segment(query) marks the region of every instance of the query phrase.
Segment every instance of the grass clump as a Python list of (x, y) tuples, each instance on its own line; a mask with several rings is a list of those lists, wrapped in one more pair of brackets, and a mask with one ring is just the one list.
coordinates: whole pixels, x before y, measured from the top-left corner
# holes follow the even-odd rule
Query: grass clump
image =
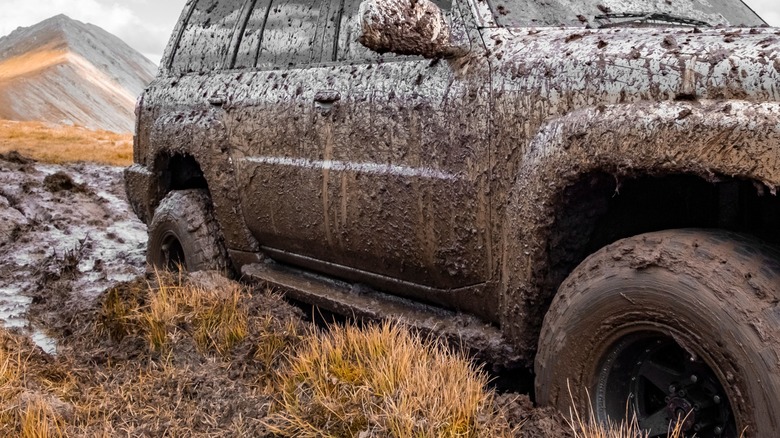
[(28, 339), (10, 335), (0, 329), (0, 436), (12, 436), (38, 438), (61, 437), (64, 417), (69, 411), (69, 405), (60, 399), (75, 388), (72, 376), (58, 365), (47, 363), (46, 357), (35, 349)]
[(140, 320), (149, 342), (150, 347), (157, 352), (164, 352), (171, 340), (175, 339), (182, 327), (188, 328), (201, 351), (214, 351), (225, 356), (233, 347), (246, 338), (248, 331), (248, 310), (243, 303), (243, 291), (240, 285), (234, 284), (224, 288), (207, 290), (188, 284), (172, 284), (161, 283), (152, 295), (149, 306), (141, 309)]
[(120, 340), (130, 334), (139, 333), (146, 338), (150, 349), (157, 353), (167, 353), (171, 345), (183, 336), (191, 336), (201, 352), (215, 352), (226, 357), (231, 349), (246, 338), (249, 332), (249, 296), (240, 284), (226, 281), (219, 287), (208, 289), (186, 281), (182, 275), (176, 276), (170, 273), (156, 272), (154, 281), (143, 288), (139, 283), (108, 291), (102, 303), (98, 327), (115, 340)]
[(268, 419), (269, 428), (279, 435), (301, 437), (346, 436), (444, 437), (511, 436), (512, 432), (505, 418), (494, 408), (492, 392), (486, 390), (487, 377), (460, 354), (452, 352), (440, 343), (426, 340), (398, 324), (368, 325), (362, 329), (352, 326), (334, 327), (327, 333), (306, 339), (293, 359), (288, 371), (282, 373), (281, 395), (277, 401), (276, 413)]

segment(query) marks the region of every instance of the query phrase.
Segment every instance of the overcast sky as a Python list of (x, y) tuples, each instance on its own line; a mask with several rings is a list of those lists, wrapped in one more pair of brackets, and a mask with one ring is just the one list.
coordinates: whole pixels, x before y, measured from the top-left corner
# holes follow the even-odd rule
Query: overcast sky
[[(186, 0), (0, 0), (0, 36), (6, 35), (19, 26), (29, 26), (55, 15), (62, 13), (80, 21), (95, 24), (116, 35), (157, 64)], [(780, 0), (745, 0), (748, 4), (771, 25), (780, 27)]]

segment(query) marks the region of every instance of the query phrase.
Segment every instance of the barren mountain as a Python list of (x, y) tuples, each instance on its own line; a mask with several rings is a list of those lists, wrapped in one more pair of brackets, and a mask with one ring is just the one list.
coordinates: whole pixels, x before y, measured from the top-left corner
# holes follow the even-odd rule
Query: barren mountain
[(64, 15), (59, 15), (30, 27), (20, 28), (0, 39), (0, 119), (19, 120), (35, 120), (61, 124), (76, 124), (92, 129), (126, 132), (133, 129), (135, 99), (155, 75), (156, 66), (117, 37), (96, 26), (73, 20)]

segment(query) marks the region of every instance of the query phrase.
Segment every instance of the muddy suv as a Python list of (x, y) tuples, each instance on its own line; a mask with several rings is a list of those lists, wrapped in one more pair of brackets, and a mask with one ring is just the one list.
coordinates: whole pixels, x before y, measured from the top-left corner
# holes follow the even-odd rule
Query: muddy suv
[(450, 336), (494, 364), (535, 369), (536, 401), (566, 409), (574, 398), (581, 407), (591, 403), (600, 419), (635, 414), (651, 436), (664, 435), (672, 422), (698, 437), (780, 437), (780, 256), (772, 248), (780, 239), (780, 31), (770, 28), (740, 0), (553, 0), (245, 0), (189, 0), (169, 44), (159, 75), (138, 101), (135, 165), (126, 172), (128, 194), (136, 212), (149, 226), (148, 261), (155, 265), (224, 270), (280, 286), (293, 298), (357, 317), (394, 318)]

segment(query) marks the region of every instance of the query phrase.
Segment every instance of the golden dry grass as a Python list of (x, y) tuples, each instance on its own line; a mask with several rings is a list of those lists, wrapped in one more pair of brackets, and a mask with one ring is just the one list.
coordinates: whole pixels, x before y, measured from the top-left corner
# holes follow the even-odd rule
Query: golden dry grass
[(56, 366), (48, 367), (42, 366), (39, 356), (32, 352), (28, 341), (0, 332), (0, 436), (17, 436), (25, 438), (45, 438), (62, 436), (63, 419), (54, 406), (51, 399), (75, 388), (73, 379)]
[(149, 284), (147, 289), (136, 287), (122, 293), (117, 289), (108, 291), (102, 303), (101, 317), (98, 322), (98, 329), (114, 339), (120, 339), (133, 332), (141, 334), (146, 340), (151, 351), (158, 353), (168, 353), (171, 345), (184, 334), (190, 335), (202, 353), (214, 352), (226, 356), (232, 348), (245, 339), (249, 332), (249, 322), (248, 295), (244, 287), (237, 283), (225, 282), (224, 287), (207, 289), (186, 282), (182, 275), (177, 276), (164, 272), (156, 272), (154, 284)]
[(425, 340), (399, 325), (369, 325), (362, 329), (351, 326), (331, 328), (329, 332), (320, 336), (307, 338), (289, 368), (281, 376), (281, 395), (276, 406), (277, 412), (268, 419), (270, 429), (281, 436), (298, 437), (351, 436), (426, 437), (442, 437), (513, 436), (508, 421), (493, 405), (493, 392), (486, 390), (487, 377), (463, 356), (452, 352), (438, 342)]
[[(487, 388), (488, 377), (464, 356), (397, 324), (334, 327), (324, 333), (303, 325), (285, 306), (278, 295), (251, 293), (242, 286), (229, 281), (210, 288), (196, 286), (181, 276), (159, 273), (148, 282), (138, 281), (117, 287), (100, 298), (94, 316), (74, 336), (79, 340), (73, 346), (62, 345), (58, 357), (46, 356), (26, 339), (0, 330), (0, 436), (41, 437), (186, 436), (256, 436), (309, 437), (329, 436), (436, 437), (524, 437), (524, 430), (511, 427), (505, 411), (494, 402), (495, 393)], [(573, 413), (569, 421), (573, 438), (643, 438), (635, 422), (604, 427), (593, 418)]]
[(107, 131), (93, 131), (80, 127), (52, 125), (40, 122), (21, 122), (0, 120), (0, 153), (15, 151), (39, 161), (58, 164), (62, 163), (87, 161), (117, 166), (127, 166), (132, 164), (133, 158), (132, 134), (120, 134)]

